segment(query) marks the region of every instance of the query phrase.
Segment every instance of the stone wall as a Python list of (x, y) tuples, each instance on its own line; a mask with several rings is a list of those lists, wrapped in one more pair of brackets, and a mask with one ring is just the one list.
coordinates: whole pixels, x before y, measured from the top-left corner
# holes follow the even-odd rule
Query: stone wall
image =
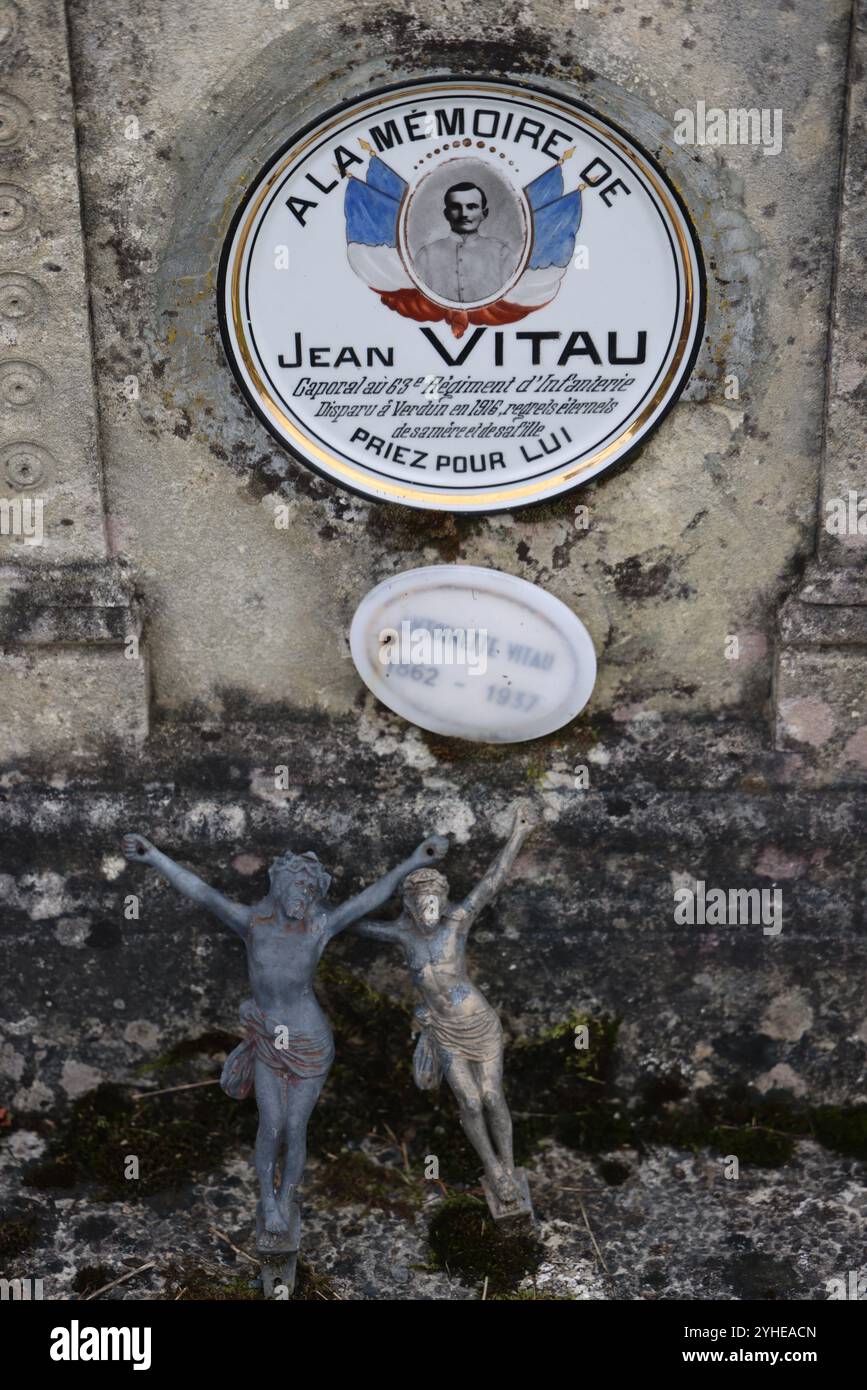
[[(167, 0), (133, 11), (102, 0), (20, 0), (0, 7), (0, 98), (8, 105), (0, 162), (8, 230), (0, 231), (0, 493), (46, 498), (44, 546), (0, 535), (0, 876), (4, 989), (1, 1103), (36, 1127), (100, 1083), (127, 1081), (177, 1043), (233, 1024), (245, 977), (238, 943), (118, 857), (119, 834), (137, 828), (237, 898), (254, 901), (272, 851), (313, 848), (337, 871), (334, 894), (360, 886), (433, 830), (451, 834), (454, 883), (467, 887), (497, 849), (515, 795), (536, 796), (543, 824), (520, 858), (513, 886), (474, 934), (474, 967), (515, 1039), (535, 1039), (576, 1016), (618, 1021), (611, 1083), (628, 1105), (663, 1080), (683, 1102), (738, 1093), (793, 1108), (865, 1104), (864, 779), (867, 763), (865, 537), (825, 529), (832, 499), (864, 494), (863, 169), (863, 28), (847, 0), (789, 0), (770, 8), (646, 0), (642, 5), (445, 3), (439, 6), (215, 0), (201, 11)], [(290, 130), (341, 99), (412, 74), (513, 74), (579, 97), (626, 127), (664, 164), (702, 238), (710, 294), (705, 341), (685, 395), (636, 458), (565, 499), (517, 513), (462, 519), (370, 504), (320, 480), (281, 450), (248, 411), (225, 363), (216, 322), (215, 275), (223, 238), (244, 186)], [(498, 567), (545, 586), (582, 616), (598, 648), (600, 675), (591, 704), (571, 727), (534, 744), (493, 749), (426, 736), (379, 706), (357, 678), (346, 643), (353, 608), (372, 584), (403, 568), (451, 560)], [(698, 103), (782, 109), (782, 152), (676, 144), (675, 111)], [(783, 930), (677, 925), (673, 891), (695, 882), (782, 892)], [(407, 1000), (407, 982), (386, 950), (344, 940), (334, 953), (388, 1000)], [(275, 503), (289, 502), (290, 529), (274, 528)], [(141, 895), (140, 918), (124, 918), (127, 894)], [(590, 527), (575, 527), (576, 502), (590, 507)], [(289, 788), (274, 789), (276, 766), (290, 768)]]

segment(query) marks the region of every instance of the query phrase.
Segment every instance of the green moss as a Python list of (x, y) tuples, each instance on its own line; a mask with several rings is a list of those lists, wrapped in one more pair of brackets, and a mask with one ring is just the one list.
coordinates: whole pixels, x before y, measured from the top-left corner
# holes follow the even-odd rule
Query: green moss
[[(608, 1156), (626, 1147), (641, 1155), (652, 1143), (735, 1155), (746, 1164), (775, 1168), (788, 1161), (798, 1138), (805, 1135), (848, 1157), (867, 1159), (867, 1108), (801, 1107), (779, 1099), (758, 1098), (743, 1088), (720, 1095), (690, 1098), (682, 1077), (674, 1074), (651, 1078), (629, 1103), (614, 1087), (618, 1019), (576, 1013), (535, 1037), (516, 1040), (506, 1050), (506, 1092), (515, 1121), (515, 1146), (518, 1163), (530, 1162), (540, 1143), (554, 1139), (577, 1152)], [(418, 1091), (412, 1076), (412, 1012), (406, 1005), (375, 993), (357, 972), (333, 957), (322, 965), (317, 985), (336, 1035), (337, 1058), (310, 1125), (310, 1152), (325, 1159), (316, 1185), (331, 1204), (356, 1203), (410, 1215), (430, 1191), (425, 1172), (427, 1158), (436, 1157), (443, 1191), (478, 1183), (480, 1165), (460, 1126), (456, 1105), (446, 1082), (435, 1093)], [(42, 1161), (28, 1168), (25, 1183), (46, 1190), (88, 1187), (98, 1200), (133, 1200), (185, 1185), (219, 1165), (225, 1155), (255, 1140), (256, 1112), (253, 1098), (238, 1104), (213, 1083), (135, 1101), (122, 1087), (105, 1085), (74, 1102)], [(187, 1084), (195, 1057), (225, 1054), (237, 1040), (231, 1035), (215, 1031), (179, 1042), (149, 1069), (178, 1072), (171, 1080)], [(373, 1133), (400, 1152), (406, 1169), (374, 1163), (355, 1150), (360, 1138)], [(628, 1171), (610, 1157), (598, 1169), (606, 1182), (625, 1181)], [(139, 1157), (140, 1178), (127, 1181), (123, 1166), (128, 1155)], [(588, 1030), (589, 1047), (575, 1048), (577, 1029)]]
[(164, 1298), (176, 1301), (256, 1301), (263, 1296), (253, 1285), (256, 1272), (253, 1265), (240, 1274), (202, 1268), (189, 1260), (168, 1266), (164, 1272), (165, 1284)]
[(742, 1128), (727, 1127), (710, 1130), (706, 1136), (707, 1146), (723, 1155), (732, 1154), (741, 1162), (760, 1167), (774, 1168), (783, 1166), (791, 1157), (794, 1150), (794, 1139), (787, 1135), (767, 1130), (757, 1125), (750, 1125)]
[(504, 762), (509, 758), (510, 746), (505, 744), (479, 744), (467, 739), (449, 737), (420, 730), (420, 735), (428, 750), (439, 762), (456, 763), (467, 761), (475, 764)]
[(486, 1301), (577, 1301), (574, 1297), (567, 1295), (558, 1295), (539, 1292), (535, 1286), (529, 1289), (520, 1289), (515, 1292), (506, 1294), (498, 1293), (491, 1294), (489, 1290), (486, 1296)]
[[(539, 1141), (552, 1136), (568, 1146), (587, 1151), (603, 1151), (630, 1142), (633, 1133), (623, 1105), (612, 1099), (614, 1058), (619, 1021), (609, 1015), (596, 1018), (577, 1013), (535, 1038), (518, 1040), (509, 1050), (507, 1068), (509, 1098), (516, 1118), (516, 1152), (520, 1163), (528, 1160)], [(576, 1048), (575, 1044), (582, 1036), (577, 1030), (587, 1028), (587, 1048)]]
[(423, 1193), (419, 1183), (397, 1169), (371, 1161), (363, 1152), (341, 1153), (323, 1165), (313, 1190), (329, 1198), (335, 1205), (359, 1204), (407, 1217), (411, 1216), (421, 1203)]
[(460, 1128), (453, 1099), (444, 1082), (437, 1092), (421, 1092), (415, 1085), (412, 1072), (412, 1013), (408, 1007), (377, 994), (366, 985), (359, 973), (345, 968), (333, 959), (324, 961), (317, 978), (317, 989), (335, 1032), (336, 1058), (323, 1095), (312, 1117), (309, 1136), (311, 1153), (323, 1156), (340, 1152), (371, 1132), (404, 1148), (412, 1178), (420, 1183), (420, 1196), (425, 1192), (424, 1163), (429, 1154), (438, 1157), (440, 1177), (447, 1184), (478, 1180), (479, 1165)]
[(138, 1073), (143, 1074), (157, 1073), (173, 1069), (195, 1057), (208, 1056), (225, 1056), (236, 1046), (239, 1040), (237, 1036), (221, 1030), (211, 1030), (195, 1038), (182, 1039), (167, 1052), (154, 1060), (143, 1064), (137, 1068)]
[(811, 1127), (813, 1135), (824, 1146), (843, 1155), (867, 1161), (867, 1106), (855, 1107), (827, 1107), (817, 1108), (811, 1115)]
[(37, 1222), (31, 1217), (14, 1217), (0, 1222), (0, 1260), (6, 1261), (14, 1258), (31, 1247), (35, 1239)]
[[(676, 1072), (647, 1079), (637, 1101), (631, 1104), (615, 1090), (614, 1073), (618, 1020), (607, 1015), (597, 1018), (575, 1014), (545, 1033), (513, 1044), (507, 1059), (507, 1087), (516, 1122), (516, 1152), (521, 1162), (527, 1162), (541, 1139), (552, 1137), (569, 1147), (588, 1154), (607, 1154), (626, 1146), (641, 1153), (653, 1143), (699, 1151), (706, 1148), (722, 1155), (733, 1154), (743, 1163), (769, 1168), (780, 1167), (791, 1159), (797, 1139), (809, 1135), (827, 1148), (852, 1158), (867, 1159), (867, 1107), (804, 1107), (784, 1100), (757, 1097), (744, 1087), (691, 1099), (684, 1079)], [(574, 1049), (577, 1027), (588, 1028), (589, 1048)], [(601, 1165), (600, 1172), (609, 1182), (615, 1180)]]
[[(45, 1189), (86, 1185), (96, 1188), (97, 1200), (137, 1200), (164, 1190), (181, 1186), (217, 1166), (226, 1152), (255, 1138), (255, 1109), (252, 1099), (239, 1103), (226, 1097), (218, 1085), (198, 1087), (135, 1101), (121, 1086), (103, 1085), (74, 1102), (58, 1137), (54, 1140), (45, 1160), (30, 1167), (24, 1180), (28, 1186)], [(130, 1180), (124, 1177), (125, 1161), (131, 1154), (139, 1159), (139, 1178)]]
[[(176, 1301), (264, 1301), (264, 1296), (256, 1280), (257, 1272), (253, 1265), (240, 1273), (207, 1268), (189, 1260), (172, 1263), (164, 1271), (165, 1286), (164, 1299)], [(338, 1298), (330, 1282), (315, 1271), (302, 1256), (298, 1258), (296, 1285), (291, 1301), (334, 1301)]]
[(600, 1175), (607, 1184), (614, 1186), (621, 1185), (627, 1181), (631, 1174), (629, 1166), (616, 1160), (602, 1160), (597, 1164)]
[(25, 1185), (42, 1190), (62, 1190), (75, 1187), (79, 1180), (78, 1168), (71, 1159), (61, 1157), (46, 1159), (28, 1168), (24, 1180)]
[(592, 748), (598, 741), (598, 734), (582, 712), (571, 722), (553, 733), (522, 743), (519, 750), (512, 744), (479, 744), (469, 740), (438, 735), (422, 730), (421, 736), (427, 748), (439, 762), (451, 763), (470, 762), (474, 764), (507, 764), (518, 778), (522, 765), (524, 778), (532, 785), (538, 785), (543, 779), (548, 769), (552, 755), (562, 749), (566, 754), (574, 753), (578, 746)]
[(534, 1235), (513, 1222), (513, 1228), (499, 1226), (491, 1219), (486, 1204), (469, 1197), (457, 1197), (443, 1202), (437, 1208), (429, 1225), (429, 1242), (435, 1266), (480, 1286), (488, 1279), (488, 1296), (514, 1292), (521, 1279), (536, 1272), (541, 1261), (542, 1247)]

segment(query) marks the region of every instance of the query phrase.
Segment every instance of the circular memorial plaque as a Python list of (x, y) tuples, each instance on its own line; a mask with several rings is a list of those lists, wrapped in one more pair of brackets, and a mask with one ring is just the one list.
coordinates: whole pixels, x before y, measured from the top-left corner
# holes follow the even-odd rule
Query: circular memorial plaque
[(404, 718), (432, 732), (482, 742), (520, 742), (553, 732), (577, 715), (590, 698), (596, 675), (595, 649), (586, 628), (566, 604), (530, 582), (493, 569), (460, 565), (437, 565), (408, 571), (383, 581), (365, 596), (354, 615), (350, 635), (351, 655), (362, 678), (378, 699)]
[(390, 87), (329, 112), (293, 137), (255, 179), (232, 224), (221, 261), (218, 301), (226, 352), (247, 398), (272, 433), (314, 470), (365, 496), (421, 508), (486, 512), (538, 502), (572, 489), (627, 455), (658, 424), (685, 385), (700, 342), (704, 308), (703, 270), (695, 234), (679, 197), (655, 161), (625, 132), (578, 102), (530, 86), (501, 80), (440, 78)]

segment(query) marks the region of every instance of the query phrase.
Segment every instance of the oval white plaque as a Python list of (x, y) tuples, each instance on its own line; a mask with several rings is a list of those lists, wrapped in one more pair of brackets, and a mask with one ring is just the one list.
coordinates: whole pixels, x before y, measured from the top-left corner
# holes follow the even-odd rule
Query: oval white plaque
[(489, 512), (541, 501), (570, 490), (627, 455), (657, 425), (683, 389), (698, 349), (703, 321), (703, 271), (695, 234), (677, 194), (653, 159), (620, 129), (575, 101), (527, 85), (499, 80), (436, 79), (390, 87), (328, 113), (293, 137), (255, 179), (230, 228), (220, 265), (220, 324), (229, 359), (248, 400), (274, 435), (316, 471), (365, 496), (422, 508)]
[(520, 742), (553, 732), (577, 715), (591, 696), (596, 674), (595, 650), (585, 626), (565, 604), (536, 585), (497, 570), (464, 565), (438, 565), (414, 569), (385, 580), (364, 597), (354, 616), (350, 634), (351, 654), (361, 677), (377, 698), (404, 718), (432, 732), (482, 742)]

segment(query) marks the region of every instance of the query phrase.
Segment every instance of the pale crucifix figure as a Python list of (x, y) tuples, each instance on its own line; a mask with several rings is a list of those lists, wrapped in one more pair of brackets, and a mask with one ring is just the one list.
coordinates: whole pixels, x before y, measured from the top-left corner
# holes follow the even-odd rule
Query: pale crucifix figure
[(532, 823), (528, 808), (522, 806), (517, 809), (510, 838), (488, 871), (460, 906), (449, 904), (449, 886), (445, 876), (433, 868), (421, 868), (404, 879), (402, 916), (394, 922), (357, 922), (352, 930), (360, 936), (401, 944), (419, 1001), (415, 1014), (422, 1027), (413, 1060), (415, 1083), (422, 1089), (436, 1089), (444, 1075), (456, 1098), (462, 1127), (482, 1162), (490, 1210), (496, 1218), (530, 1210), (525, 1175), (515, 1171), (511, 1119), (503, 1089), (503, 1031), (497, 1014), (467, 974), (466, 939), (478, 915), (503, 886)]
[(360, 917), (381, 907), (410, 873), (443, 858), (449, 841), (436, 835), (424, 840), (409, 858), (344, 904), (330, 908), (325, 901), (331, 879), (314, 853), (284, 854), (270, 864), (270, 891), (259, 903), (248, 907), (232, 901), (154, 847), (140, 834), (127, 834), (121, 845), (128, 861), (152, 866), (178, 891), (213, 914), (245, 941), (252, 997), (240, 1010), (245, 1039), (226, 1060), (221, 1079), (222, 1088), (233, 1098), (242, 1099), (254, 1088), (260, 1118), (254, 1156), (261, 1192), (261, 1242), (277, 1249), (296, 1249), (300, 1219), (295, 1195), (305, 1168), (307, 1123), (325, 1082), (334, 1054), (332, 1032), (312, 986), (326, 944)]

